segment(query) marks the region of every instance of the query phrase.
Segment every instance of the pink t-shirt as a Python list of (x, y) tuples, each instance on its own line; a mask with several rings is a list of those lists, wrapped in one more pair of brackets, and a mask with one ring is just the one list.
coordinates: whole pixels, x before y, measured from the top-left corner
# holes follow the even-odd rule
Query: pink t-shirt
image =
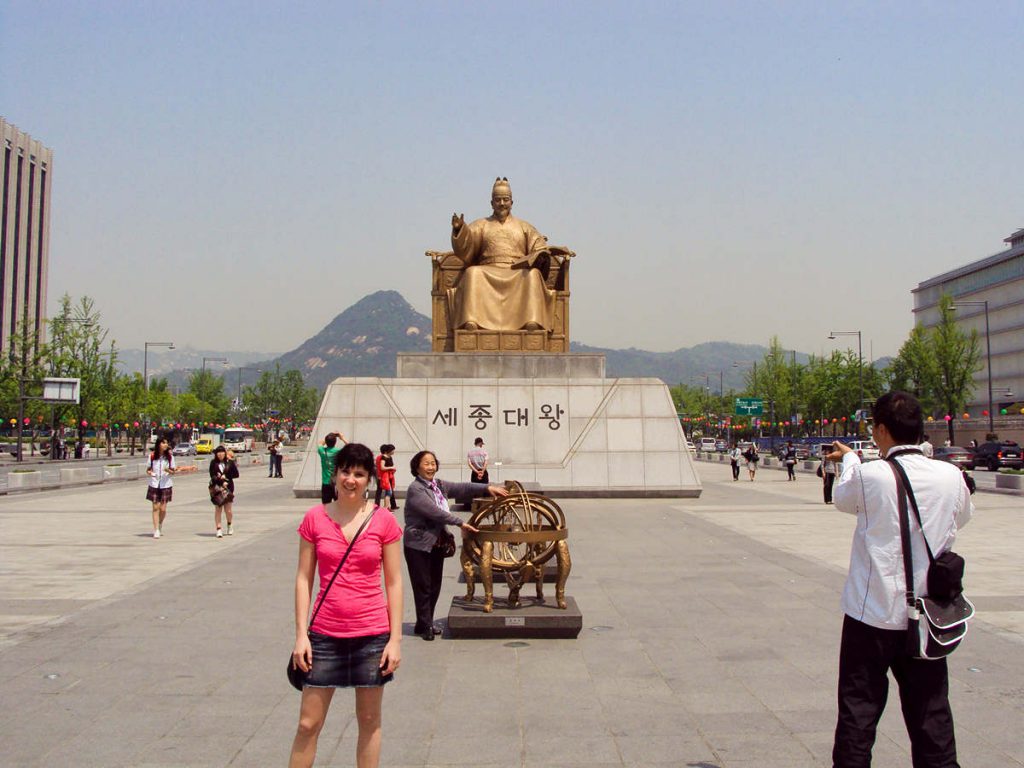
[[(315, 632), (336, 637), (360, 637), (390, 632), (386, 598), (382, 586), (382, 547), (401, 538), (402, 530), (391, 512), (376, 506), (373, 518), (359, 536), (310, 629)], [(298, 529), (299, 535), (314, 545), (321, 587), (310, 609), (315, 608), (349, 544), (337, 523), (329, 517), (322, 503), (308, 510)]]

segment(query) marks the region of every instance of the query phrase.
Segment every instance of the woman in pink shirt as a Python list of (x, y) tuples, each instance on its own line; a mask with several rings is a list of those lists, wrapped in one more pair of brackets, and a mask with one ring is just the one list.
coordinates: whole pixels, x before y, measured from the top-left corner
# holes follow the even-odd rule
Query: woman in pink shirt
[[(374, 768), (379, 762), (381, 743), (381, 704), (384, 684), (390, 681), (401, 660), (402, 581), (400, 540), (403, 533), (392, 513), (367, 501), (367, 488), (375, 472), (373, 452), (361, 444), (349, 443), (335, 457), (334, 483), (337, 493), (335, 501), (310, 508), (299, 527), (300, 543), (295, 589), (296, 640), (292, 656), (294, 666), (309, 672), (302, 693), (300, 716), (289, 764), (290, 768), (313, 766), (319, 737), (336, 687), (354, 687), (358, 733), (356, 761), (359, 768)], [(321, 581), (317, 603), (324, 602), (307, 632), (312, 584), (317, 570)], [(353, 548), (324, 600), (324, 589), (355, 536)], [(380, 587), (383, 568), (384, 590)]]

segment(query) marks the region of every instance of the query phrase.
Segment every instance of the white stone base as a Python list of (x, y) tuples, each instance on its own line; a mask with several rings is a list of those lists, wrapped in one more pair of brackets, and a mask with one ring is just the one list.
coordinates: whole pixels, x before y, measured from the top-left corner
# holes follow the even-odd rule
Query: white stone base
[(328, 432), (341, 431), (350, 441), (363, 443), (376, 453), (383, 442), (396, 445), (397, 488), (404, 490), (412, 480), (408, 462), (417, 451), (427, 448), (436, 454), (441, 466), (440, 476), (451, 481), (470, 481), (465, 455), (478, 435), (490, 455), (490, 482), (513, 480), (538, 484), (542, 491), (553, 496), (698, 497), (702, 488), (666, 385), (656, 378), (534, 379), (376, 378), (337, 378), (326, 390), (314, 431), (293, 489), (297, 496), (319, 496), (321, 478), (317, 444)]

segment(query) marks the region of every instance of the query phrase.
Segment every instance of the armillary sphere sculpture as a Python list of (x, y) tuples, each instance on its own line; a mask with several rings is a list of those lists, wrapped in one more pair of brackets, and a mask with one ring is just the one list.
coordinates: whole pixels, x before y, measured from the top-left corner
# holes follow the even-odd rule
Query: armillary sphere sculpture
[(538, 602), (544, 602), (543, 588), (544, 564), (554, 556), (557, 564), (556, 599), (558, 608), (566, 610), (565, 587), (571, 567), (567, 541), (568, 533), (563, 512), (554, 501), (542, 495), (528, 492), (516, 481), (505, 483), (510, 492), (508, 496), (479, 504), (468, 521), (480, 532), (464, 536), (460, 559), (467, 586), (466, 601), (472, 601), (475, 590), (474, 566), (478, 566), (484, 590), (484, 613), (493, 612), (493, 575), (495, 571), (503, 574), (509, 587), (508, 607), (513, 608), (520, 606), (519, 593), (524, 583), (535, 580)]

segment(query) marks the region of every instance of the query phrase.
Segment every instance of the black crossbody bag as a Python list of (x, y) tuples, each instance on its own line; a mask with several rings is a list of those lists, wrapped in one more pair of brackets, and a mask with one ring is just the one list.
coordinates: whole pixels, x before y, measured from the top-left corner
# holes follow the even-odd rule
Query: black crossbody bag
[[(307, 626), (307, 630), (314, 622), (317, 615), (325, 600), (327, 595), (348, 557), (356, 541), (373, 517), (375, 509), (369, 514), (352, 539), (338, 565), (320, 599)], [(309, 672), (301, 670), (294, 664), (291, 653), (289, 655), (287, 673), (289, 683), (297, 690), (302, 691)]]
[[(909, 480), (902, 466), (895, 460), (895, 456), (918, 451), (901, 451), (885, 458), (893, 472), (896, 483), (902, 548), (906, 583), (905, 594), (908, 612), (907, 652), (914, 658), (933, 660), (944, 658), (954, 651), (966, 635), (969, 621), (974, 616), (975, 608), (963, 593), (964, 559), (950, 549), (935, 557), (925, 536), (919, 509)], [(928, 597), (917, 597), (914, 592), (914, 585), (908, 498), (924, 542), (930, 563), (927, 574)]]

